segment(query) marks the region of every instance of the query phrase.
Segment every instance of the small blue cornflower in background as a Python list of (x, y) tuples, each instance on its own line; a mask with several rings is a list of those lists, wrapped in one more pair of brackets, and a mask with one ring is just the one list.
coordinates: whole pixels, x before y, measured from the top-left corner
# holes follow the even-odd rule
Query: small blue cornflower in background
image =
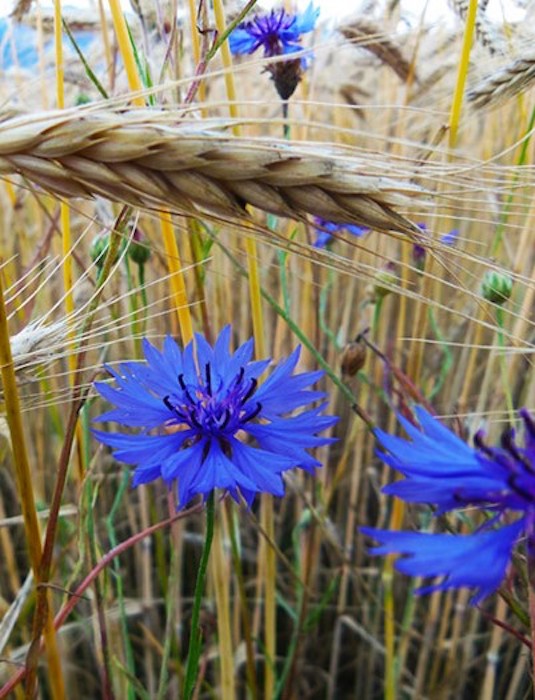
[[(412, 257), (415, 264), (419, 270), (423, 270), (426, 253), (426, 247), (418, 243), (414, 243), (412, 251)], [(456, 243), (459, 233), (459, 229), (452, 229), (452, 230), (440, 236), (439, 241), (442, 245), (452, 246)], [(418, 223), (418, 226), (424, 234), (427, 234), (428, 228), (425, 223)]]
[(336, 224), (316, 215), (313, 220), (314, 228), (316, 236), (313, 246), (317, 248), (325, 248), (333, 239), (333, 234), (336, 234), (345, 231), (359, 238), (370, 231), (370, 229), (366, 227), (350, 224)]
[[(302, 35), (313, 31), (320, 11), (311, 2), (303, 13), (288, 14), (285, 9), (271, 10), (269, 14), (259, 14), (237, 26), (229, 36), (229, 44), (232, 53), (236, 55), (251, 54), (262, 47), (264, 57), (270, 58), (291, 54), (302, 50), (301, 39)], [(301, 79), (302, 72), (307, 66), (306, 58), (290, 59), (287, 61), (271, 63), (266, 68), (271, 75), (281, 99), (286, 100), (292, 95)]]
[(395, 532), (366, 527), (360, 528), (362, 532), (381, 543), (370, 551), (374, 554), (401, 554), (403, 558), (396, 560), (396, 568), (406, 574), (418, 577), (443, 577), (440, 582), (417, 589), (418, 593), (467, 587), (476, 590), (471, 603), (476, 604), (498, 588), (506, 574), (514, 547), (525, 539), (529, 561), (535, 559), (535, 423), (525, 408), (519, 412), (525, 426), (523, 445), (518, 441), (514, 429), (509, 429), (503, 434), (500, 447), (487, 447), (481, 433), (475, 434), (475, 447), (469, 446), (422, 408), (415, 408), (420, 430), (400, 415), (399, 420), (410, 439), (406, 440), (378, 430), (374, 433), (387, 452), (379, 454), (385, 462), (404, 475), (405, 479), (392, 483), (383, 489), (384, 493), (395, 496), (407, 502), (434, 505), (438, 514), (461, 508), (473, 507), (486, 514), (488, 520), (472, 534), (465, 535)]
[[(227, 490), (236, 501), (241, 497), (250, 505), (259, 492), (284, 496), (283, 472), (297, 466), (312, 473), (321, 464), (306, 450), (331, 443), (333, 439), (317, 435), (338, 422), (336, 417), (322, 414), (326, 404), (304, 409), (309, 404), (323, 399), (326, 394), (309, 388), (323, 376), (322, 370), (293, 374), (300, 355), (299, 347), (260, 384), (258, 380), (271, 360), (253, 361), (253, 340), (247, 341), (232, 354), (229, 350), (232, 329), (228, 326), (222, 330), (213, 347), (200, 335), (182, 351), (169, 335), (160, 351), (145, 339), (143, 345), (145, 360), (121, 363), (118, 371), (106, 368), (115, 380), (115, 386), (100, 382), (95, 383), (97, 392), (116, 407), (99, 417), (97, 421), (114, 421), (123, 426), (142, 429), (137, 434), (111, 433), (95, 430), (94, 434), (103, 443), (114, 448), (115, 459), (138, 466), (134, 472), (133, 485), (144, 484), (162, 478), (170, 488), (176, 481), (178, 492), (178, 507), (183, 508), (199, 493), (205, 498), (215, 489)], [(294, 415), (295, 409), (303, 409)]]

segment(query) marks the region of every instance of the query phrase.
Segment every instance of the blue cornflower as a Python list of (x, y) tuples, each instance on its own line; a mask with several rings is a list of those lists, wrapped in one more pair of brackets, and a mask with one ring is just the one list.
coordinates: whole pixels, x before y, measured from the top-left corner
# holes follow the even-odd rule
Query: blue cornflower
[(273, 57), (302, 50), (300, 43), (301, 35), (313, 31), (320, 11), (310, 3), (304, 13), (290, 14), (283, 9), (273, 10), (268, 14), (259, 14), (251, 20), (242, 23), (233, 30), (229, 38), (230, 50), (235, 54), (253, 54), (258, 48), (263, 47), (265, 57)]
[[(426, 255), (426, 247), (418, 242), (413, 245), (412, 254), (413, 260), (417, 268), (421, 270), (423, 268)], [(452, 230), (440, 236), (439, 241), (442, 244), (448, 246), (452, 246), (456, 243), (459, 233), (459, 229), (452, 229)], [(427, 234), (428, 228), (425, 223), (418, 223), (418, 226), (424, 234)]]
[[(303, 48), (300, 43), (302, 35), (313, 31), (319, 12), (319, 8), (315, 8), (311, 2), (304, 13), (289, 14), (282, 8), (278, 10), (273, 10), (268, 14), (260, 14), (236, 27), (229, 36), (229, 45), (233, 54), (250, 54), (262, 47), (265, 57), (272, 58), (277, 56), (288, 55), (299, 51)], [(300, 82), (303, 70), (307, 69), (307, 62), (304, 57), (269, 63), (266, 68), (271, 75), (278, 93), (282, 100), (287, 101), (294, 92)]]
[(401, 553), (404, 557), (396, 562), (397, 569), (412, 576), (431, 577), (445, 577), (438, 583), (418, 589), (419, 593), (465, 587), (478, 589), (472, 600), (474, 604), (495, 591), (505, 576), (515, 545), (522, 539), (526, 540), (529, 558), (535, 557), (535, 423), (526, 410), (519, 411), (524, 423), (524, 445), (518, 444), (514, 429), (504, 432), (499, 448), (485, 445), (481, 432), (475, 436), (475, 447), (470, 447), (422, 408), (416, 408), (416, 414), (422, 430), (417, 429), (406, 419), (398, 417), (411, 441), (376, 430), (375, 434), (388, 453), (379, 453), (385, 462), (403, 474), (405, 479), (390, 484), (382, 490), (405, 501), (434, 505), (439, 514), (455, 509), (473, 506), (491, 516), (475, 533), (467, 535), (459, 535), (393, 532), (364, 527), (360, 530), (382, 543), (371, 551), (375, 554)]
[(350, 224), (336, 224), (316, 215), (313, 220), (314, 228), (316, 236), (313, 246), (317, 248), (324, 248), (330, 243), (333, 238), (333, 234), (339, 233), (345, 231), (357, 237), (360, 237), (371, 230), (366, 227)]
[(306, 450), (330, 443), (333, 439), (316, 435), (337, 422), (337, 417), (321, 415), (325, 404), (290, 415), (292, 411), (324, 398), (326, 394), (308, 388), (321, 378), (323, 371), (308, 372), (292, 375), (300, 356), (299, 346), (260, 386), (257, 381), (271, 360), (253, 361), (253, 340), (247, 341), (233, 353), (228, 351), (232, 329), (228, 325), (220, 334), (213, 347), (200, 335), (182, 351), (170, 336), (166, 337), (161, 352), (145, 339), (143, 345), (145, 361), (122, 363), (118, 371), (107, 368), (115, 380), (116, 388), (101, 382), (95, 384), (99, 393), (117, 407), (99, 417), (98, 421), (115, 421), (124, 426), (143, 429), (138, 435), (93, 431), (99, 440), (115, 449), (115, 458), (135, 466), (133, 484), (140, 485), (161, 478), (170, 486), (176, 481), (178, 490), (178, 505), (181, 509), (198, 494), (206, 496), (216, 488), (227, 490), (237, 501), (242, 496), (249, 505), (258, 493), (284, 494), (283, 472), (296, 466), (311, 472), (321, 464)]

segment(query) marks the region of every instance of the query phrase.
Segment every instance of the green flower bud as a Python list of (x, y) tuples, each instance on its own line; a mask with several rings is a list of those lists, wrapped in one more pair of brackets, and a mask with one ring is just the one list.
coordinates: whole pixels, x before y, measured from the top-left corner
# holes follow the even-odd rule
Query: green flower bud
[(136, 228), (128, 248), (128, 254), (131, 260), (139, 265), (145, 264), (149, 259), (151, 255), (151, 251), (146, 238), (140, 229)]
[[(92, 261), (99, 267), (103, 266), (110, 240), (110, 235), (107, 231), (102, 233), (97, 234), (93, 240), (90, 247), (90, 256)], [(113, 262), (115, 264), (118, 259), (118, 254)]]
[(383, 268), (377, 271), (374, 277), (373, 290), (373, 295), (375, 300), (379, 300), (392, 293), (391, 286), (396, 286), (399, 282), (399, 277), (396, 271), (396, 267), (394, 263), (391, 262), (386, 264)]
[(500, 272), (493, 270), (488, 270), (484, 276), (481, 285), (481, 292), (483, 297), (487, 300), (495, 304), (502, 305), (510, 298), (513, 286), (513, 280), (511, 276), (504, 272)]

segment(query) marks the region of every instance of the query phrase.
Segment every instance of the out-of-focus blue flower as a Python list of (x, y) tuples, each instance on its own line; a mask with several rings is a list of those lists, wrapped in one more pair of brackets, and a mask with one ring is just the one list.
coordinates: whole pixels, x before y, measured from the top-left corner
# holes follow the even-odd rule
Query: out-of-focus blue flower
[(333, 238), (333, 234), (339, 233), (343, 231), (346, 231), (357, 237), (360, 237), (371, 230), (365, 227), (351, 224), (339, 224), (328, 221), (316, 215), (313, 220), (316, 238), (312, 245), (317, 248), (324, 248), (330, 243)]
[(320, 11), (310, 3), (304, 13), (289, 14), (282, 8), (278, 10), (273, 10), (268, 14), (259, 14), (251, 20), (242, 23), (233, 30), (229, 38), (230, 50), (235, 54), (251, 54), (262, 46), (265, 57), (272, 57), (295, 52), (302, 49), (300, 42), (302, 35), (313, 31)]
[(236, 27), (229, 36), (229, 43), (231, 51), (235, 54), (250, 54), (262, 47), (265, 57), (288, 56), (287, 60), (267, 63), (266, 70), (270, 74), (280, 98), (285, 102), (293, 95), (301, 79), (303, 71), (307, 68), (307, 61), (306, 57), (292, 58), (291, 54), (301, 50), (301, 35), (313, 31), (319, 12), (319, 8), (315, 8), (311, 2), (304, 13), (289, 14), (283, 9), (273, 10), (268, 14), (260, 14)]
[(333, 439), (317, 435), (337, 422), (337, 417), (322, 415), (325, 404), (291, 415), (287, 414), (325, 397), (325, 393), (309, 389), (323, 374), (322, 370), (293, 375), (300, 353), (299, 347), (259, 386), (257, 381), (271, 360), (253, 361), (253, 340), (248, 340), (233, 353), (229, 352), (231, 329), (228, 325), (220, 334), (213, 347), (200, 335), (182, 351), (170, 336), (166, 337), (161, 352), (144, 339), (145, 362), (124, 362), (117, 371), (107, 368), (115, 380), (115, 387), (100, 382), (95, 384), (99, 393), (116, 407), (99, 417), (98, 421), (114, 421), (124, 426), (143, 429), (137, 434), (110, 433), (94, 430), (97, 439), (114, 448), (117, 460), (135, 465), (134, 486), (162, 478), (169, 486), (177, 482), (179, 509), (199, 494), (206, 496), (216, 488), (225, 489), (237, 500), (242, 496), (249, 505), (258, 493), (284, 494), (283, 472), (296, 466), (311, 472), (321, 464), (306, 450), (330, 443)]
[(410, 440), (406, 440), (376, 429), (375, 434), (387, 452), (380, 454), (384, 461), (404, 475), (405, 479), (390, 484), (382, 490), (405, 501), (434, 505), (439, 514), (458, 508), (475, 507), (492, 516), (472, 535), (459, 535), (392, 532), (365, 527), (360, 530), (382, 543), (371, 551), (375, 554), (399, 553), (404, 557), (396, 562), (396, 569), (413, 576), (430, 577), (443, 576), (443, 581), (417, 590), (421, 593), (463, 587), (478, 588), (471, 602), (476, 603), (496, 590), (505, 576), (513, 548), (520, 539), (526, 538), (529, 557), (535, 556), (535, 423), (526, 410), (520, 410), (525, 436), (523, 446), (517, 442), (514, 429), (504, 432), (499, 448), (485, 445), (481, 432), (475, 436), (475, 449), (467, 445), (422, 408), (416, 408), (421, 431), (404, 418), (399, 419)]
[[(0, 69), (7, 69), (17, 65), (25, 69), (34, 67), (39, 62), (39, 54), (37, 48), (37, 31), (26, 26), (12, 21), (6, 18), (0, 18)], [(94, 39), (92, 32), (83, 31), (74, 33), (78, 45), (82, 50), (86, 50)], [(44, 49), (45, 57), (54, 59), (54, 43), (50, 41), (45, 44)], [(70, 51), (70, 43), (65, 35), (65, 44), (66, 52)]]
[[(412, 256), (416, 266), (420, 269), (422, 269), (424, 264), (426, 253), (426, 247), (421, 244), (417, 243), (413, 245)], [(456, 243), (459, 233), (459, 229), (453, 229), (440, 237), (438, 241), (442, 244), (448, 246), (452, 246)], [(418, 226), (423, 233), (427, 233), (428, 229), (427, 225), (424, 223), (419, 223)]]

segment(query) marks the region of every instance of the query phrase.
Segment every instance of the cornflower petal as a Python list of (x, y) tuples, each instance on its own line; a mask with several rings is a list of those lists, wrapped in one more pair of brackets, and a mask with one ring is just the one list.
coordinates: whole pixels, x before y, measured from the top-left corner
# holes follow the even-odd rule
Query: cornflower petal
[(495, 591), (503, 579), (510, 561), (512, 549), (524, 528), (524, 520), (522, 519), (512, 524), (495, 530), (463, 535), (393, 532), (364, 527), (360, 528), (363, 533), (379, 541), (380, 545), (370, 550), (373, 555), (400, 554), (404, 557), (396, 561), (395, 566), (398, 571), (416, 577), (431, 577), (444, 576), (445, 580), (436, 584), (418, 588), (416, 592), (422, 594), (453, 588), (466, 587), (479, 589), (471, 600), (474, 605)]

